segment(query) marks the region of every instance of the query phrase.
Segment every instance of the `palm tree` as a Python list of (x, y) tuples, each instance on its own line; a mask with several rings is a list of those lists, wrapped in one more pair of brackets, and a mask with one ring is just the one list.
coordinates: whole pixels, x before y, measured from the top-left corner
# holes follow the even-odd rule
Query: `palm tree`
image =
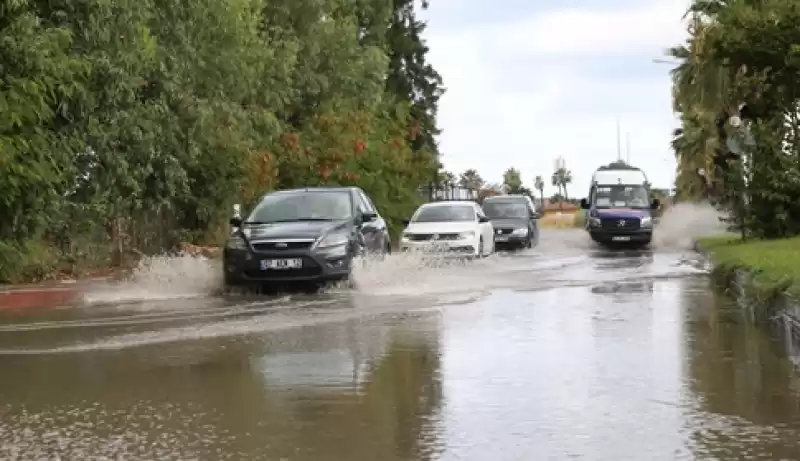
[[(714, 181), (714, 172), (709, 167), (720, 146), (715, 120), (721, 115), (733, 113), (735, 104), (732, 97), (733, 71), (714, 59), (708, 51), (706, 37), (715, 25), (711, 20), (725, 5), (725, 0), (695, 0), (687, 13), (693, 15), (689, 28), (689, 37), (685, 44), (668, 49), (666, 53), (680, 63), (671, 73), (673, 84), (673, 108), (680, 116), (681, 128), (674, 131), (672, 145), (678, 164), (676, 179), (676, 189), (683, 198), (698, 198), (703, 195), (707, 185)], [(696, 172), (700, 167), (709, 172), (705, 179), (706, 185)]]
[(459, 184), (463, 187), (476, 191), (478, 191), (482, 189), (485, 183), (485, 182), (475, 169), (469, 169), (460, 174)]
[(544, 208), (544, 198), (543, 194), (544, 184), (543, 178), (541, 175), (537, 175), (534, 181), (534, 185), (535, 189), (539, 191), (540, 195), (540, 207)]
[(569, 200), (567, 192), (567, 185), (571, 183), (573, 179), (572, 176), (571, 171), (564, 168), (561, 168), (559, 172), (559, 177), (560, 183), (564, 193), (565, 200), (567, 201)]
[(438, 175), (438, 182), (439, 182), (438, 186), (441, 187), (455, 183), (455, 176), (452, 172), (448, 171), (441, 171)]
[[(552, 174), (551, 179), (551, 184), (556, 187), (558, 192), (557, 195), (563, 195), (561, 194), (562, 188), (562, 183), (559, 175), (560, 169), (558, 170)], [(563, 201), (559, 200), (559, 207), (560, 211), (563, 211)]]

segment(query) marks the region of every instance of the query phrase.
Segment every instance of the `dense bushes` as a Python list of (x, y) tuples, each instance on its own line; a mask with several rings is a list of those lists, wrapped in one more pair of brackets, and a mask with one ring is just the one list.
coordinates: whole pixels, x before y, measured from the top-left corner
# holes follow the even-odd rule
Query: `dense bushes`
[(435, 112), (441, 88), (439, 75), (424, 61), (425, 49), (418, 36), (422, 29), (410, 1), (263, 0), (133, 1), (16, 0), (0, 7), (0, 66), (4, 80), (0, 90), (0, 217), (0, 281), (48, 277), (57, 270), (79, 271), (90, 266), (125, 262), (131, 256), (168, 250), (181, 240), (207, 244), (222, 237), (233, 202), (250, 203), (273, 188), (323, 184), (357, 184), (368, 191), (387, 218), (404, 218), (416, 203), (418, 186), (436, 175), (437, 162)]
[[(674, 48), (669, 53), (680, 61), (674, 72), (674, 102), (682, 122), (673, 142), (680, 163), (676, 183), (680, 199), (694, 199), (709, 195), (731, 214), (731, 227), (745, 237), (776, 238), (800, 234), (800, 154), (798, 104), (800, 97), (798, 46), (800, 42), (800, 10), (793, 0), (696, 0), (690, 11), (692, 18), (689, 38), (685, 45)], [(705, 180), (697, 174), (698, 167), (706, 170)]]

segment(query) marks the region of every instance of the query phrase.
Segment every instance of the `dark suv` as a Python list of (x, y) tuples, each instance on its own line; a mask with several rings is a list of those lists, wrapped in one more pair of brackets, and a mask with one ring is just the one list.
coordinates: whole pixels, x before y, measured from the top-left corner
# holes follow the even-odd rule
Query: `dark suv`
[(535, 210), (535, 206), (530, 197), (523, 195), (500, 195), (484, 198), (482, 208), (487, 217), (491, 220), (494, 230), (494, 240), (497, 248), (508, 247), (519, 247), (530, 248), (538, 242), (538, 215)]
[(351, 264), (354, 257), (366, 252), (387, 253), (391, 247), (386, 223), (378, 213), (371, 201), (361, 189), (353, 187), (336, 188), (312, 188), (278, 191), (265, 196), (245, 220), (233, 217), (230, 224), (234, 227), (223, 253), (225, 287), (264, 285), (285, 282), (323, 282), (347, 279), (351, 272)]

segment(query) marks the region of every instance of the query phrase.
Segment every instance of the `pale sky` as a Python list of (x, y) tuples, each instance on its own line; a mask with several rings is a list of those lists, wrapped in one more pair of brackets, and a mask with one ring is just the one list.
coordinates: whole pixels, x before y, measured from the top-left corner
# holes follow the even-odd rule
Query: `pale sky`
[(429, 59), (443, 77), (447, 91), (440, 103), (438, 123), (443, 132), (439, 139), (444, 168), (457, 174), (474, 167), (488, 182), (500, 182), (505, 169), (512, 166), (521, 170), (525, 184), (530, 188), (537, 173), (545, 177), (547, 196), (555, 192), (549, 182), (556, 156), (563, 156), (574, 177), (569, 196), (585, 196), (593, 170), (617, 158), (616, 119), (620, 119), (622, 156), (626, 157), (626, 132), (630, 132), (630, 162), (643, 169), (655, 187), (673, 187), (676, 160), (669, 146), (672, 130), (678, 126), (671, 108), (669, 64), (654, 63), (653, 59), (665, 59), (664, 50), (681, 42), (687, 33), (681, 18), (687, 9), (688, 0), (565, 0), (558, 2), (531, 0), (431, 0), (430, 9), (419, 14), (428, 24), (425, 37), (430, 48)]

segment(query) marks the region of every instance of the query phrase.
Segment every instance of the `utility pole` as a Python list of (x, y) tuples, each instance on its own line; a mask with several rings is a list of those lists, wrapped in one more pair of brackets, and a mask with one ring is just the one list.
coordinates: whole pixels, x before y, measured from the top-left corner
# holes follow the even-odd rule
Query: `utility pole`
[(620, 131), (620, 122), (618, 117), (616, 121), (617, 137), (617, 147), (618, 161), (622, 160), (621, 144)]

